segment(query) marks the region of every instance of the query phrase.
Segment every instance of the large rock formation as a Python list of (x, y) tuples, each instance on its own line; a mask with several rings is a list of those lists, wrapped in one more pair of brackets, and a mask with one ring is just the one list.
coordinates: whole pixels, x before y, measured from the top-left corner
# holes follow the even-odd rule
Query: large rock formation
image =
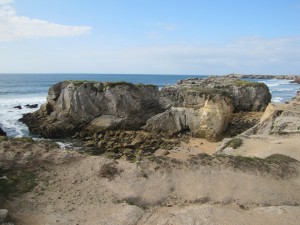
[[(178, 82), (178, 86), (187, 88), (191, 87), (205, 89), (217, 89), (227, 93), (231, 96), (233, 102), (234, 110), (235, 112), (246, 111), (264, 111), (267, 106), (271, 100), (271, 95), (268, 88), (266, 84), (255, 82), (251, 82), (235, 78), (213, 77), (203, 79), (192, 79), (182, 80)], [(163, 91), (167, 93), (169, 92), (167, 89)]]
[(36, 112), (24, 115), (21, 121), (25, 123), (29, 128), (30, 132), (49, 138), (57, 138), (71, 136), (77, 131), (82, 130), (121, 129), (137, 129), (144, 125), (147, 119), (162, 111), (159, 105), (159, 92), (157, 87), (151, 85), (133, 84), (123, 82), (113, 83), (90, 82), (80, 81), (64, 81), (52, 86), (49, 90), (46, 104), (42, 105), (40, 109)]
[(185, 131), (190, 131), (193, 136), (205, 138), (212, 141), (220, 140), (223, 136), (233, 112), (246, 111), (257, 111), (264, 110), (271, 98), (267, 85), (234, 79), (215, 77), (205, 79), (191, 79), (179, 81), (177, 85), (165, 87), (159, 92), (157, 87), (151, 85), (133, 84), (123, 82), (111, 83), (76, 81), (66, 81), (53, 85), (49, 90), (47, 101), (38, 111), (23, 116), (22, 121), (27, 124), (31, 132), (49, 138), (58, 138), (70, 136), (78, 131), (88, 133), (88, 135), (99, 135), (101, 131), (112, 130), (130, 130), (139, 129), (143, 126), (147, 131), (172, 135)]
[(247, 136), (252, 135), (276, 135), (289, 134), (300, 133), (300, 91), (298, 91), (297, 96), (292, 99), (289, 103), (283, 104), (269, 104), (264, 113), (259, 123), (242, 134)]
[(166, 111), (148, 120), (145, 129), (149, 131), (162, 131), (170, 135), (187, 130), (191, 131), (193, 136), (205, 138), (212, 141), (216, 141), (221, 139), (226, 128), (231, 119), (233, 112), (248, 111), (263, 111), (271, 100), (271, 96), (268, 88), (265, 84), (249, 82), (231, 78), (233, 79), (218, 77), (211, 77), (204, 79), (190, 79), (178, 81), (177, 85), (164, 87), (161, 91), (160, 100), (161, 107), (167, 110)]
[(212, 141), (219, 140), (221, 137), (231, 119), (233, 108), (231, 98), (225, 93), (215, 89), (209, 90), (204, 90), (195, 88), (183, 88), (179, 87), (172, 95), (172, 99), (175, 101), (168, 101), (172, 106), (164, 112), (155, 116), (148, 120), (145, 129), (150, 131), (163, 132), (172, 135), (187, 130), (191, 131), (192, 135), (196, 137), (202, 137)]

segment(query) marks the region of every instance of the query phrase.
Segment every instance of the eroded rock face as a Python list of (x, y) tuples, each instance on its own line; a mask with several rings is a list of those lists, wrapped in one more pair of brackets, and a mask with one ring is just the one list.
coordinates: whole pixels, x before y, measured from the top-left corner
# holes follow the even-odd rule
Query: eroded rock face
[[(182, 80), (178, 82), (177, 86), (181, 87), (190, 88), (190, 87), (202, 89), (216, 89), (228, 93), (232, 99), (235, 112), (246, 111), (264, 111), (267, 106), (271, 100), (271, 95), (268, 88), (265, 84), (261, 83), (253, 82), (246, 81), (235, 78), (214, 77), (210, 77), (205, 79), (197, 79), (199, 78), (192, 79)], [(167, 89), (163, 91), (165, 93), (161, 100), (162, 103), (167, 102), (170, 95), (170, 90)]]
[(263, 111), (271, 100), (271, 96), (268, 87), (264, 84), (245, 81), (233, 78), (213, 77), (203, 79), (190, 79), (178, 81), (177, 85), (167, 86), (161, 90), (160, 101), (161, 107), (167, 110), (166, 111), (148, 120), (145, 129), (149, 131), (164, 132), (170, 135), (187, 130), (191, 131), (192, 135), (195, 137), (205, 138), (211, 141), (217, 141), (221, 139), (232, 117), (233, 112)]
[(90, 135), (108, 130), (130, 130), (139, 129), (146, 124), (144, 128), (148, 131), (156, 133), (162, 132), (169, 135), (173, 135), (185, 131), (190, 131), (193, 136), (205, 138), (212, 141), (216, 141), (221, 139), (232, 117), (232, 112), (249, 111), (260, 111), (265, 109), (271, 98), (268, 88), (263, 84), (244, 81), (232, 78), (212, 77), (204, 79), (191, 79), (179, 81), (177, 85), (164, 87), (159, 93), (157, 87), (150, 85), (136, 85), (124, 82), (110, 83), (75, 81), (66, 81), (53, 85), (49, 90), (47, 101), (39, 110), (33, 113), (24, 115), (22, 121), (27, 124), (31, 132), (49, 138), (58, 138), (71, 136), (78, 132), (84, 132)]
[(49, 89), (47, 101), (38, 111), (23, 116), (22, 120), (29, 128), (32, 133), (42, 135), (43, 137), (54, 138), (72, 136), (77, 130), (112, 129), (137, 129), (144, 125), (147, 119), (162, 111), (159, 105), (159, 92), (157, 87), (150, 85), (144, 85), (140, 84), (136, 85), (124, 82), (112, 83), (91, 82), (77, 81), (65, 81), (54, 85)]
[(297, 96), (292, 99), (288, 104), (279, 104), (277, 105), (273, 104), (269, 104), (262, 117), (259, 123), (252, 128), (242, 134), (247, 135), (274, 135), (291, 134), (300, 133), (300, 91), (298, 91)]
[(155, 116), (148, 120), (147, 124), (144, 128), (149, 131), (164, 132), (172, 135), (187, 130), (191, 131), (193, 137), (198, 137), (205, 138), (212, 141), (217, 141), (221, 138), (229, 122), (230, 122), (233, 111), (233, 106), (231, 98), (225, 93), (214, 89), (208, 90), (204, 90), (196, 88), (178, 88), (177, 90), (173, 89), (169, 99), (173, 99), (174, 101), (170, 101), (171, 108), (162, 113)]

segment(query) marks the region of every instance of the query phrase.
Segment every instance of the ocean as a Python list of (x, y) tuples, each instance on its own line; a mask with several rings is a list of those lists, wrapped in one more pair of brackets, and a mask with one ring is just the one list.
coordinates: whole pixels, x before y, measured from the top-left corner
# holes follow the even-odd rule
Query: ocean
[[(31, 105), (36, 104), (40, 105), (46, 102), (47, 93), (50, 86), (60, 81), (67, 80), (88, 80), (105, 82), (106, 81), (123, 81), (135, 83), (152, 84), (156, 85), (160, 88), (166, 85), (170, 85), (175, 84), (179, 79), (196, 78), (203, 78), (208, 76), (202, 75), (197, 76), (187, 75), (146, 75), (112, 74), (0, 74), (0, 127), (6, 132), (8, 136), (17, 137), (30, 136), (27, 127), (22, 123), (18, 121), (22, 116), (24, 114), (38, 110), (24, 107), (27, 104)], [(272, 94), (272, 102), (278, 103), (287, 101), (294, 97), (300, 86), (297, 84), (292, 84), (287, 80), (277, 80), (273, 79), (269, 80), (255, 80), (251, 80), (266, 83), (267, 84)], [(21, 105), (23, 109), (17, 109), (13, 107)]]

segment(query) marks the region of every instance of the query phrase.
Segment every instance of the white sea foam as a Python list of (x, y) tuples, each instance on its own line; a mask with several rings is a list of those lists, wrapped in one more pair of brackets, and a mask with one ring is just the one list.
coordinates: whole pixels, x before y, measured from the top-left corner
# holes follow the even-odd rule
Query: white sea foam
[[(37, 110), (37, 108), (26, 108), (25, 105), (27, 104), (31, 105), (34, 104), (38, 104), (38, 109), (46, 100), (45, 96), (42, 97), (29, 95), (24, 95), (26, 96), (15, 96), (7, 97), (1, 96), (0, 101), (0, 115), (1, 121), (0, 119), (1, 127), (2, 127), (4, 131), (6, 131), (9, 136), (18, 137), (27, 136), (28, 134), (28, 129), (26, 125), (18, 121), (22, 116), (24, 114), (32, 112)], [(17, 109), (13, 107), (18, 106), (19, 106), (19, 105), (23, 108), (21, 109)]]
[(276, 91), (281, 92), (287, 92), (292, 91), (295, 89), (293, 88), (280, 88), (276, 89)]
[(284, 99), (280, 97), (272, 97), (271, 101), (275, 103), (278, 103), (283, 102)]

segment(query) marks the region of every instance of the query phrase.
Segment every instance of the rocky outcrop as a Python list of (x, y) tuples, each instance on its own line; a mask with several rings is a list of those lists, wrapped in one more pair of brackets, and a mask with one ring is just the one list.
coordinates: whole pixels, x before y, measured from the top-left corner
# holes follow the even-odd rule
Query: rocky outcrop
[(222, 76), (226, 78), (230, 78), (247, 79), (274, 79), (289, 80), (293, 80), (299, 78), (300, 76), (296, 75), (263, 75), (245, 74), (230, 74)]
[(162, 113), (155, 116), (148, 120), (145, 129), (149, 131), (162, 132), (172, 135), (189, 129), (194, 137), (198, 137), (205, 138), (212, 141), (215, 141), (220, 139), (231, 119), (233, 108), (231, 98), (225, 93), (215, 90), (207, 90), (188, 88), (178, 88), (171, 98), (175, 100), (171, 103), (172, 107)]
[(265, 84), (249, 82), (236, 79), (223, 78), (219, 77), (212, 77), (204, 79), (190, 79), (178, 81), (177, 85), (164, 87), (161, 91), (160, 100), (161, 107), (167, 110), (166, 111), (153, 117), (147, 121), (146, 130), (151, 131), (168, 133), (170, 135), (187, 130), (191, 131), (192, 135), (195, 137), (205, 138), (211, 141), (217, 141), (221, 139), (232, 117), (233, 112), (250, 111), (263, 111), (271, 100), (271, 96), (268, 88)]
[(26, 104), (25, 107), (28, 108), (38, 108), (38, 104)]
[(188, 140), (188, 135), (182, 134), (184, 135), (179, 134), (171, 138), (164, 138), (164, 135), (147, 132), (139, 130), (135, 131), (107, 130), (109, 131), (95, 132), (93, 136), (87, 133), (86, 136), (83, 132), (77, 133), (74, 137), (80, 140), (84, 143), (84, 151), (92, 155), (103, 155), (110, 158), (115, 159), (122, 158), (134, 162), (141, 159), (145, 156), (149, 156), (153, 154), (156, 150), (161, 149), (170, 150), (176, 146), (180, 145), (180, 142)]
[(299, 76), (295, 78), (294, 79), (291, 83), (300, 84), (300, 76)]
[(5, 131), (0, 127), (0, 136), (6, 136), (7, 135)]
[[(266, 84), (255, 82), (251, 82), (235, 78), (213, 77), (209, 77), (211, 78), (201, 79), (197, 78), (193, 79), (182, 80), (178, 82), (178, 86), (187, 88), (194, 87), (192, 88), (209, 89), (216, 89), (229, 94), (232, 99), (235, 112), (246, 111), (264, 111), (267, 106), (271, 100), (271, 96), (270, 92)], [(167, 93), (169, 92), (167, 89), (163, 91), (165, 93), (163, 97), (164, 98), (169, 98), (170, 94)], [(163, 102), (167, 100), (164, 99)]]
[(122, 129), (137, 129), (144, 125), (147, 119), (162, 111), (159, 105), (159, 92), (157, 87), (151, 85), (133, 84), (123, 82), (111, 83), (76, 81), (64, 81), (52, 86), (49, 90), (46, 104), (42, 105), (40, 109), (36, 112), (24, 115), (21, 121), (28, 126), (31, 133), (41, 135), (44, 137), (53, 138), (67, 137), (72, 135), (77, 131), (84, 130), (95, 131), (93, 130)]
[(242, 134), (247, 136), (252, 135), (278, 135), (289, 134), (300, 133), (300, 91), (298, 91), (297, 96), (292, 99), (289, 103), (276, 105), (274, 104), (269, 104), (262, 117), (259, 123), (247, 131)]
[(236, 79), (210, 77), (205, 79), (190, 79), (179, 81), (177, 85), (165, 87), (159, 92), (157, 87), (151, 85), (133, 84), (123, 82), (111, 83), (76, 81), (66, 81), (53, 85), (49, 90), (46, 104), (42, 105), (38, 111), (24, 115), (21, 121), (28, 125), (30, 132), (49, 138), (58, 138), (72, 136), (77, 132), (82, 133), (86, 136), (101, 135), (102, 131), (113, 130), (136, 130), (142, 127), (147, 131), (170, 136), (189, 130), (194, 137), (201, 137), (213, 141), (220, 140), (231, 120), (233, 112), (250, 111), (263, 111), (272, 98), (265, 84), (243, 81)]

